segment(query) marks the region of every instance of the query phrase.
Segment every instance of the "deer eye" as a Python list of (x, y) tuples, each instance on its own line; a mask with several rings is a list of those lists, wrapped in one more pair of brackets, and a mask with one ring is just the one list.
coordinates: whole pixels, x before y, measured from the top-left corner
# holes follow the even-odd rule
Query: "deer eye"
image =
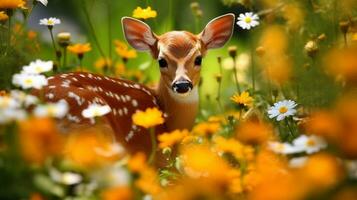
[(168, 67), (168, 63), (167, 62), (164, 58), (161, 58), (158, 60), (160, 68), (163, 68)]
[(198, 56), (196, 57), (194, 62), (195, 66), (201, 66), (202, 62), (202, 57), (200, 56)]

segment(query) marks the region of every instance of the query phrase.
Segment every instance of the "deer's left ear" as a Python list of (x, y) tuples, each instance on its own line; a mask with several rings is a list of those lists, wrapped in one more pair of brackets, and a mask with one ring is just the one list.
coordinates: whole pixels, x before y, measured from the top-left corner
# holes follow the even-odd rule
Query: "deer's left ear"
[(235, 15), (233, 14), (227, 14), (218, 17), (210, 21), (199, 35), (200, 38), (203, 43), (207, 49), (219, 48), (223, 46), (230, 39), (233, 32), (235, 19)]

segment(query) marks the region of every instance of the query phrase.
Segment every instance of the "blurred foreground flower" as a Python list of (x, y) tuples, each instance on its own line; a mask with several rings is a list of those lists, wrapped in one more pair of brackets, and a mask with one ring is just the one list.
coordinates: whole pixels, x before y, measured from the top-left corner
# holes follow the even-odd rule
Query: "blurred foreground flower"
[(0, 11), (0, 22), (3, 21), (4, 21), (8, 20), (9, 16), (3, 11)]
[(134, 18), (143, 19), (145, 20), (151, 18), (155, 18), (157, 15), (157, 13), (154, 9), (153, 11), (149, 5), (148, 7), (144, 9), (140, 7), (137, 7), (133, 12), (133, 16)]
[(162, 115), (162, 112), (155, 107), (153, 108), (148, 108), (144, 111), (135, 111), (137, 112), (133, 114), (132, 119), (134, 124), (147, 128), (153, 127), (164, 123), (164, 119)]
[(259, 144), (263, 144), (267, 142), (274, 134), (273, 127), (269, 124), (266, 123), (253, 120), (247, 120), (247, 121), (240, 123), (236, 131), (236, 137), (237, 137), (239, 141), (250, 144), (254, 145)]
[(58, 119), (65, 117), (69, 109), (68, 103), (64, 100), (60, 100), (59, 102), (55, 103), (48, 103), (44, 105), (38, 105), (34, 110), (34, 115), (38, 117), (51, 117), (60, 118)]
[(3, 9), (13, 9), (20, 8), (25, 6), (25, 1), (23, 0), (1, 0), (0, 3), (0, 7), (1, 11)]
[(51, 61), (43, 61), (38, 59), (38, 60), (31, 62), (28, 66), (24, 66), (23, 69), (21, 73), (30, 74), (38, 74), (46, 72), (51, 71), (53, 67), (53, 62)]
[(160, 143), (159, 146), (162, 149), (169, 147), (171, 148), (176, 144), (181, 142), (185, 137), (189, 135), (189, 132), (186, 130), (181, 130), (183, 131), (177, 130), (174, 131), (170, 133), (164, 133), (158, 136), (158, 139)]
[(48, 118), (31, 118), (31, 119), (20, 122), (19, 126), (20, 140), (19, 138), (22, 153), (26, 160), (30, 161), (35, 163), (42, 164), (48, 157), (60, 154), (62, 150), (63, 138), (56, 129), (56, 125), (54, 121)]
[(239, 18), (238, 16), (237, 26), (238, 24), (242, 29), (246, 29), (248, 30), (254, 27), (259, 25), (259, 19), (258, 15), (251, 12), (249, 12), (242, 14), (243, 13), (239, 14)]
[(15, 74), (12, 79), (12, 82), (14, 85), (22, 87), (24, 89), (29, 89), (31, 88), (40, 89), (48, 84), (47, 78), (43, 75), (33, 74), (24, 74), (20, 73), (22, 74)]
[(276, 103), (268, 109), (269, 118), (277, 118), (277, 121), (280, 121), (286, 118), (286, 117), (293, 116), (296, 112), (295, 108), (297, 105), (294, 101), (290, 100), (284, 100)]
[(301, 135), (293, 141), (294, 146), (301, 147), (301, 149), (305, 151), (307, 154), (311, 154), (317, 152), (321, 149), (326, 148), (327, 144), (324, 140), (323, 138), (313, 135), (309, 136), (303, 135)]

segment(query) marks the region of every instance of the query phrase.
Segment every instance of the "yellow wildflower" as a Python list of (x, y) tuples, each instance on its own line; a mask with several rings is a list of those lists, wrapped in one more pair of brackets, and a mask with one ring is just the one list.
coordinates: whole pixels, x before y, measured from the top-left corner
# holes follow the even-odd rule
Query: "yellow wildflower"
[(133, 17), (135, 18), (142, 19), (146, 20), (144, 19), (155, 18), (157, 16), (157, 12), (154, 10), (152, 10), (150, 6), (144, 9), (140, 7), (137, 7), (133, 12)]
[(197, 124), (193, 129), (193, 133), (203, 136), (206, 135), (212, 135), (218, 132), (220, 129), (221, 128), (220, 123), (214, 122), (204, 122)]
[(144, 170), (140, 172), (140, 177), (139, 179), (135, 181), (135, 185), (141, 190), (145, 193), (153, 195), (160, 193), (161, 189), (158, 176), (157, 175), (155, 170), (151, 168), (145, 168)]
[(21, 0), (1, 0), (0, 3), (0, 9), (10, 9), (23, 8), (25, 5), (25, 1)]
[(8, 15), (3, 11), (0, 11), (0, 21), (6, 21), (8, 19)]
[(239, 125), (239, 126), (236, 132), (237, 139), (245, 143), (252, 144), (262, 144), (264, 143), (273, 136), (273, 127), (268, 124), (262, 122), (250, 120), (246, 121)]
[(157, 108), (155, 107), (153, 108), (148, 108), (144, 111), (137, 111), (132, 117), (133, 123), (136, 125), (141, 126), (147, 128), (153, 127), (164, 123), (164, 120), (162, 112)]
[(84, 43), (86, 44), (78, 44), (70, 45), (67, 47), (68, 51), (69, 51), (75, 54), (79, 55), (83, 55), (83, 54), (88, 52), (91, 51), (91, 45), (88, 43)]
[(160, 141), (159, 147), (163, 149), (164, 148), (168, 147), (172, 147), (173, 145), (182, 141), (185, 137), (189, 135), (189, 132), (186, 130), (176, 130), (170, 133), (164, 133), (158, 136), (158, 140)]
[(127, 45), (123, 42), (118, 40), (115, 40), (114, 42), (115, 44), (116, 49), (115, 47), (115, 49), (118, 55), (124, 59), (126, 60), (129, 59), (136, 58), (137, 56), (137, 54), (135, 50), (129, 50)]
[(104, 190), (101, 195), (103, 200), (119, 200), (117, 199), (124, 200), (129, 200), (133, 199), (133, 195), (131, 189), (125, 186), (117, 186), (119, 187), (115, 187)]
[(99, 58), (94, 64), (95, 68), (99, 70), (103, 70), (105, 68), (111, 68), (112, 66), (112, 60), (109, 58)]
[(249, 93), (245, 91), (246, 92), (242, 92), (239, 96), (239, 94), (236, 94), (230, 99), (239, 105), (246, 106), (251, 106), (253, 102), (253, 98), (249, 95)]
[(222, 137), (218, 137), (214, 139), (215, 144), (218, 151), (227, 152), (225, 153), (230, 153), (234, 156), (239, 160), (243, 159), (247, 160), (251, 160), (253, 158), (254, 150), (251, 146), (246, 146), (234, 139), (226, 139)]
[(146, 157), (144, 153), (140, 152), (132, 156), (129, 160), (127, 164), (130, 171), (134, 172), (138, 172), (142, 171), (147, 167), (146, 162)]
[[(48, 118), (34, 118), (21, 122), (19, 127), (20, 131), (19, 139), (22, 152), (25, 159), (31, 162), (41, 164), (50, 156), (54, 155), (58, 155), (62, 150), (62, 137), (58, 131), (57, 131), (55, 122)], [(36, 127), (35, 129), (32, 127)]]

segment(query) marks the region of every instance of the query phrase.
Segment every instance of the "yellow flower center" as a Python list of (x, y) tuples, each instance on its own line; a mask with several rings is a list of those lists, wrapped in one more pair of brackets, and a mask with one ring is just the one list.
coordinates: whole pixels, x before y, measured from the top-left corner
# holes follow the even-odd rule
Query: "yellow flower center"
[(41, 66), (36, 66), (35, 69), (36, 72), (41, 72), (42, 70)]
[(286, 113), (288, 111), (287, 107), (283, 106), (279, 108), (279, 112), (282, 114)]
[(316, 145), (316, 142), (315, 141), (310, 139), (310, 140), (307, 141), (307, 146), (310, 146), (311, 147)]
[(245, 22), (249, 24), (250, 22), (251, 24), (252, 20), (250, 17), (246, 17), (245, 20)]
[(31, 79), (26, 79), (25, 82), (25, 84), (31, 85), (33, 82), (33, 80)]
[(52, 20), (48, 20), (48, 25), (53, 25), (54, 23), (54, 21)]

